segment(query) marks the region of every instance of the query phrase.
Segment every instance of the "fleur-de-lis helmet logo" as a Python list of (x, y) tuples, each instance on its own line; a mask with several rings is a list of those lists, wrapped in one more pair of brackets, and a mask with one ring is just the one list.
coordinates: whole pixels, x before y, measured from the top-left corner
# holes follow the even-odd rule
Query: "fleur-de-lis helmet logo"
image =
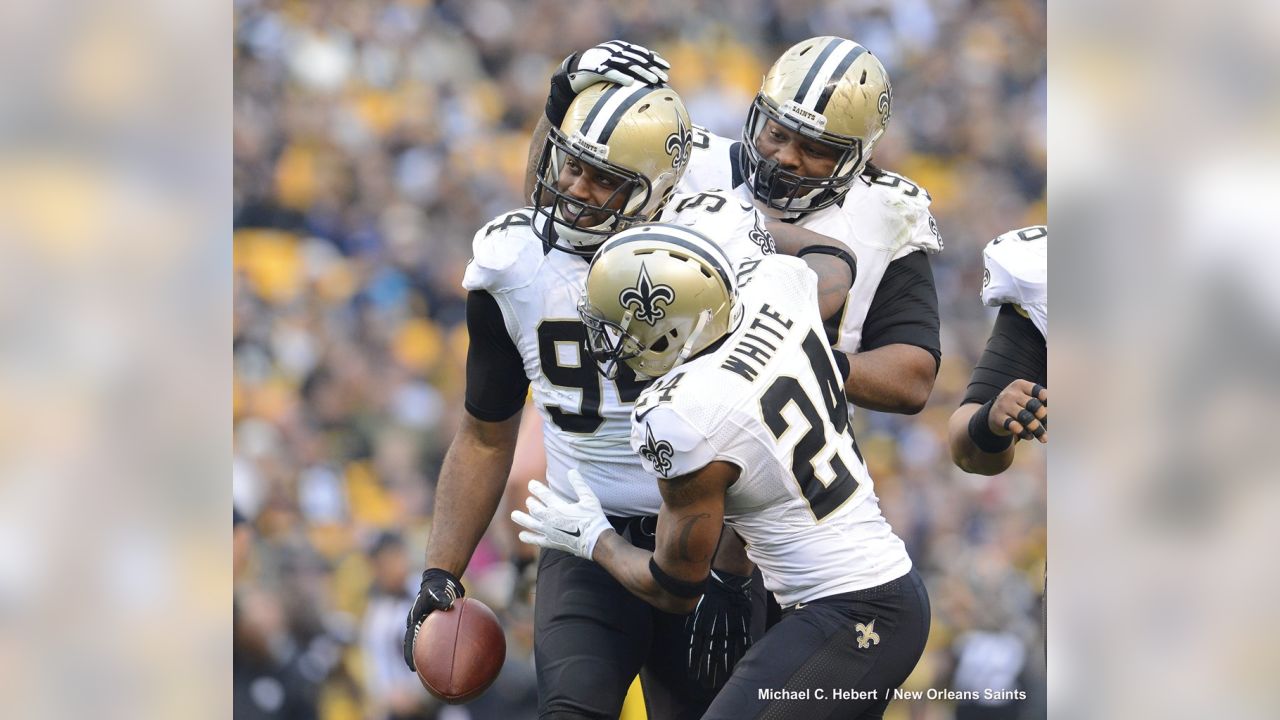
[(672, 167), (678, 169), (686, 165), (690, 157), (692, 149), (692, 133), (685, 125), (682, 113), (676, 111), (677, 130), (666, 138), (665, 149), (668, 155), (672, 156)]
[(636, 286), (624, 289), (619, 296), (619, 304), (624, 308), (633, 310), (634, 319), (644, 322), (651, 326), (655, 326), (657, 321), (665, 317), (665, 309), (658, 306), (659, 301), (669, 306), (675, 299), (673, 287), (661, 284), (654, 285), (648, 274), (646, 266), (642, 263)]
[(656, 440), (648, 423), (646, 423), (646, 441), (640, 450), (641, 456), (652, 464), (656, 472), (666, 477), (672, 468), (671, 458), (674, 451), (672, 445), (664, 440)]

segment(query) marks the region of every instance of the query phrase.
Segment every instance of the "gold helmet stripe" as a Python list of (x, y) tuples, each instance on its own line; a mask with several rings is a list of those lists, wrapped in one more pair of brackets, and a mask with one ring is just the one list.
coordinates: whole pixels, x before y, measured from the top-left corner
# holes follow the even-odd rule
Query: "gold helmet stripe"
[(867, 52), (863, 46), (855, 44), (853, 48), (840, 59), (834, 70), (825, 84), (814, 106), (814, 110), (819, 113), (823, 113), (835, 90), (845, 73), (857, 57)]
[(606, 92), (597, 103), (583, 125), (585, 137), (601, 144), (607, 144), (612, 133), (629, 109), (653, 89), (638, 83), (630, 87), (616, 87)]

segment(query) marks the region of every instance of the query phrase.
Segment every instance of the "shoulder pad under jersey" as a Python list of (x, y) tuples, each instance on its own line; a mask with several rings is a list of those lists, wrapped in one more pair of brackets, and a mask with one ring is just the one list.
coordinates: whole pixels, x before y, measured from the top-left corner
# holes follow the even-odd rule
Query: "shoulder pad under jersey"
[(707, 438), (672, 405), (665, 403), (660, 403), (634, 413), (631, 431), (631, 445), (649, 472), (663, 478), (673, 478), (696, 471), (714, 460), (716, 453)]
[(983, 251), (984, 271), (982, 298), (985, 305), (996, 306), (1007, 303), (1013, 303), (1024, 307), (1045, 303), (1047, 299), (1047, 227), (1042, 225), (1023, 228), (1005, 233), (989, 242)]
[(465, 289), (498, 292), (524, 286), (531, 281), (545, 256), (543, 243), (532, 230), (533, 208), (526, 207), (500, 215), (477, 231), (473, 239), (473, 256), (466, 268), (462, 285)]
[(938, 226), (929, 209), (932, 197), (922, 186), (900, 174), (884, 171), (877, 175), (863, 174), (852, 186), (843, 204), (848, 211), (861, 214), (874, 213), (885, 230), (872, 238), (862, 237), (863, 242), (869, 241), (884, 245), (893, 252), (893, 260), (918, 250), (932, 254), (942, 252), (943, 244)]

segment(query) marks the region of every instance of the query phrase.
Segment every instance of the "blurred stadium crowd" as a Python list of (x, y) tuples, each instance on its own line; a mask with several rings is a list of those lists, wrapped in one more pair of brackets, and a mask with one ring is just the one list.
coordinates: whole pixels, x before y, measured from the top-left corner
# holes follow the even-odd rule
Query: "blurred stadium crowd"
[(529, 134), (543, 108), (549, 75), (565, 54), (615, 37), (661, 51), (696, 123), (735, 137), (765, 69), (786, 47), (808, 36), (838, 34), (858, 41), (881, 57), (894, 83), (895, 111), (875, 161), (927, 187), (947, 249), (932, 259), (942, 314), (943, 362), (931, 401), (919, 416), (857, 412), (855, 428), (886, 514), (926, 577), (935, 616), (929, 649), (908, 688), (1026, 689), (1025, 704), (896, 703), (889, 718), (1041, 717), (1044, 691), (1040, 595), (1044, 569), (1046, 491), (1043, 452), (1021, 452), (1013, 469), (993, 479), (966, 475), (952, 467), (945, 446), (946, 419), (957, 405), (994, 318), (979, 302), (982, 245), (1007, 229), (1045, 221), (1045, 5), (1033, 0), (686, 0), (582, 2), (563, 0), (235, 0), (234, 69), (234, 498), (236, 507), (235, 716), (351, 719), (533, 717), (529, 550), (517, 544), (506, 523), (495, 523), (464, 577), (469, 592), (503, 614), (511, 649), (502, 679), (483, 699), (461, 709), (434, 706), (400, 659), (400, 637), (429, 529), (435, 476), (462, 409), (466, 337), (460, 281), (474, 231), (495, 214), (527, 203), (520, 193)]

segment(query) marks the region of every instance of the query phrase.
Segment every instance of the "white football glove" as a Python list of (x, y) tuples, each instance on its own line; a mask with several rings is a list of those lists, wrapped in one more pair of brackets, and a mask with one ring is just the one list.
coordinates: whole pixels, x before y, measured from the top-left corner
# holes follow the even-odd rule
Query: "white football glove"
[(658, 85), (667, 82), (670, 64), (657, 53), (642, 46), (619, 40), (613, 40), (588, 49), (580, 55), (573, 70), (567, 73), (574, 93), (579, 93), (596, 82), (608, 81), (627, 86), (638, 80), (648, 85)]
[(568, 479), (577, 495), (577, 501), (565, 499), (538, 480), (532, 480), (527, 484), (532, 495), (527, 501), (528, 513), (517, 510), (511, 513), (512, 520), (528, 530), (519, 532), (519, 539), (527, 544), (564, 551), (588, 560), (592, 559), (592, 552), (601, 533), (612, 528), (605, 515), (598, 500), (576, 469), (568, 471)]

